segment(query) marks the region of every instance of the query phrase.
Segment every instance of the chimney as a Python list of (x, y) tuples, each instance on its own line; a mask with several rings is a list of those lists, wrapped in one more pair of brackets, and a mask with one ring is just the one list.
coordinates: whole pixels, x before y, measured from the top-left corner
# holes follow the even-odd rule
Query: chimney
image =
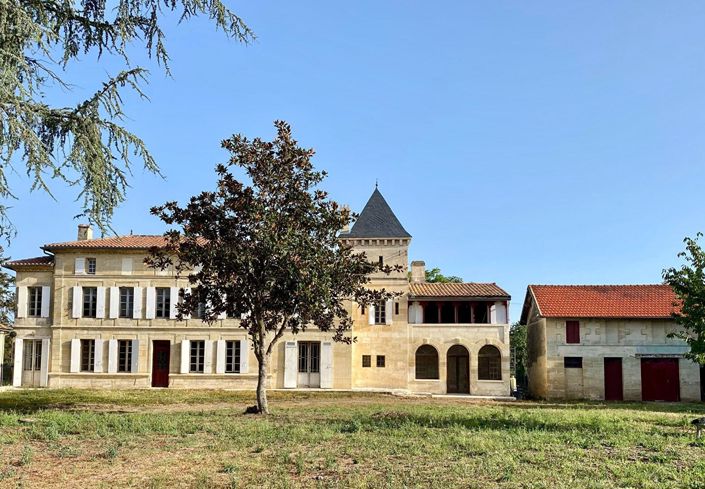
[(77, 237), (78, 241), (82, 241), (89, 240), (93, 239), (93, 232), (91, 226), (87, 224), (78, 224), (78, 232)]
[(421, 283), (425, 282), (425, 261), (413, 261), (411, 264), (411, 283)]
[[(346, 222), (341, 231), (341, 233), (346, 234), (350, 232), (350, 229), (349, 222)], [(347, 205), (343, 205), (343, 211), (347, 213), (348, 217), (350, 214), (350, 209), (348, 205), (346, 204)]]

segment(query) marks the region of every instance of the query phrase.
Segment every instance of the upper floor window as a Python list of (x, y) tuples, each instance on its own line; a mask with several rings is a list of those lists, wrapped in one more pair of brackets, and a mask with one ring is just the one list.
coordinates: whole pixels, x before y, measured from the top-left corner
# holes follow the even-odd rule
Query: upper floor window
[(205, 353), (205, 340), (196, 340), (190, 342), (190, 373), (204, 373)]
[(371, 367), (371, 355), (362, 355), (362, 367), (368, 368), (366, 367)]
[(92, 257), (88, 257), (90, 258), (86, 258), (86, 273), (89, 274), (96, 274), (96, 258)]
[(241, 351), (241, 341), (226, 341), (226, 352), (225, 373), (240, 373), (240, 365), (242, 352)]
[(384, 267), (384, 260), (383, 256), (379, 256), (378, 259), (378, 263), (380, 268)]
[(119, 318), (133, 318), (134, 304), (134, 288), (130, 287), (119, 287)]
[(374, 314), (375, 316), (375, 324), (386, 324), (386, 305), (385, 301), (380, 301), (375, 304)]
[(131, 372), (132, 358), (133, 353), (132, 348), (132, 340), (118, 340), (118, 372)]
[(80, 342), (81, 366), (81, 371), (90, 372), (94, 372), (95, 358), (95, 341), (88, 339), (82, 339)]
[(170, 307), (171, 299), (170, 295), (171, 289), (167, 287), (157, 287), (156, 290), (156, 318), (170, 318)]
[(28, 287), (28, 317), (40, 317), (41, 315), (42, 291), (42, 287)]
[(377, 355), (376, 358), (376, 366), (379, 368), (384, 368), (386, 363), (386, 359), (384, 355)]
[(82, 287), (83, 295), (83, 317), (96, 318), (97, 302), (97, 287)]
[(579, 321), (572, 320), (570, 321), (566, 321), (566, 343), (572, 344), (576, 344), (580, 343), (580, 325)]

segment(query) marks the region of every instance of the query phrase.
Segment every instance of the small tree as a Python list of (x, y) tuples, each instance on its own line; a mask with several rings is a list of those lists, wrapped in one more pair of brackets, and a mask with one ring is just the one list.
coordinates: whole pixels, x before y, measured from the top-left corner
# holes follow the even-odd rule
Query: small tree
[(446, 276), (441, 273), (440, 268), (433, 268), (433, 269), (425, 271), (425, 278), (426, 282), (433, 283), (462, 283), (463, 281), (461, 277), (455, 276)]
[[(317, 188), (326, 173), (315, 171), (310, 161), (314, 150), (298, 148), (287, 123), (277, 121), (277, 138), (270, 142), (237, 135), (221, 143), (231, 154), (229, 164), (216, 166), (218, 178), (216, 189), (191, 198), (184, 208), (172, 201), (151, 210), (167, 224), (178, 227), (164, 234), (167, 242), (165, 248), (153, 249), (147, 261), (151, 266), (162, 268), (174, 265), (178, 275), (187, 274), (194, 291), (185, 294), (178, 308), (179, 318), (201, 306), (204, 321), (214, 322), (220, 314), (241, 318), (240, 325), (250, 336), (258, 365), (257, 412), (269, 413), (266, 392), (266, 374), (272, 352), (279, 339), (288, 331), (296, 334), (312, 327), (331, 332), (335, 341), (354, 342), (350, 334), (352, 301), (362, 305), (372, 304), (398, 295), (384, 290), (372, 290), (365, 287), (370, 273), (380, 270), (386, 273), (401, 272), (401, 267), (380, 266), (367, 260), (364, 254), (355, 253), (339, 241), (338, 232), (354, 218), (347, 209), (328, 199), (327, 193)], [(240, 182), (231, 171), (234, 166), (244, 169), (251, 184)]]
[(676, 337), (684, 340), (688, 345), (690, 349), (686, 356), (701, 365), (705, 365), (705, 254), (697, 240), (704, 235), (698, 232), (695, 239), (687, 237), (683, 240), (687, 249), (677, 255), (686, 261), (679, 268), (671, 267), (663, 271), (663, 277), (666, 284), (670, 285), (679, 301), (674, 316), (677, 323), (682, 326), (681, 330), (670, 333), (668, 337)]
[(514, 373), (518, 383), (523, 386), (526, 384), (527, 374), (527, 326), (523, 325), (516, 321), (510, 328), (510, 340), (511, 350), (514, 361), (515, 371)]

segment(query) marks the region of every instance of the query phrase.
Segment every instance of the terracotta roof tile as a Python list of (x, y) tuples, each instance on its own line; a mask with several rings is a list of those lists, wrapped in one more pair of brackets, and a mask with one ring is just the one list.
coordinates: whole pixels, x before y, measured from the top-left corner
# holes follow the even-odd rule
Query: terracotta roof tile
[(54, 263), (54, 257), (46, 255), (37, 257), (22, 259), (8, 261), (5, 265), (8, 267), (25, 266), (50, 265)]
[(670, 318), (675, 309), (674, 303), (678, 300), (669, 285), (530, 285), (529, 288), (538, 305), (541, 317), (603, 318)]
[(510, 297), (508, 293), (494, 283), (410, 283), (410, 295), (417, 297), (500, 297), (509, 299)]
[(165, 237), (161, 235), (129, 235), (125, 236), (103, 238), (65, 242), (45, 244), (42, 248), (46, 250), (71, 249), (148, 249), (152, 247), (160, 247), (165, 245)]

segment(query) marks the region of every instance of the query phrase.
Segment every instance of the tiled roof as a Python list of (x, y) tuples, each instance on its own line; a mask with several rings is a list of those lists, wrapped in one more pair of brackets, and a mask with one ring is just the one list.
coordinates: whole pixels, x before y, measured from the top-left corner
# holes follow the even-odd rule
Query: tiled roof
[(532, 294), (538, 306), (540, 315), (544, 317), (596, 318), (670, 318), (675, 309), (674, 303), (677, 299), (671, 287), (667, 285), (650, 285), (530, 285), (527, 294)]
[(494, 283), (410, 283), (410, 295), (413, 297), (493, 297), (510, 299), (510, 297), (508, 293)]
[(403, 227), (378, 189), (376, 188), (348, 234), (341, 234), (341, 238), (409, 238), (411, 236)]
[(42, 248), (46, 250), (71, 249), (148, 249), (152, 247), (161, 247), (165, 245), (165, 239), (163, 235), (130, 235), (124, 236), (83, 240), (45, 244)]
[(54, 263), (54, 257), (46, 255), (37, 257), (22, 259), (8, 261), (5, 265), (8, 267), (25, 266), (50, 265)]

